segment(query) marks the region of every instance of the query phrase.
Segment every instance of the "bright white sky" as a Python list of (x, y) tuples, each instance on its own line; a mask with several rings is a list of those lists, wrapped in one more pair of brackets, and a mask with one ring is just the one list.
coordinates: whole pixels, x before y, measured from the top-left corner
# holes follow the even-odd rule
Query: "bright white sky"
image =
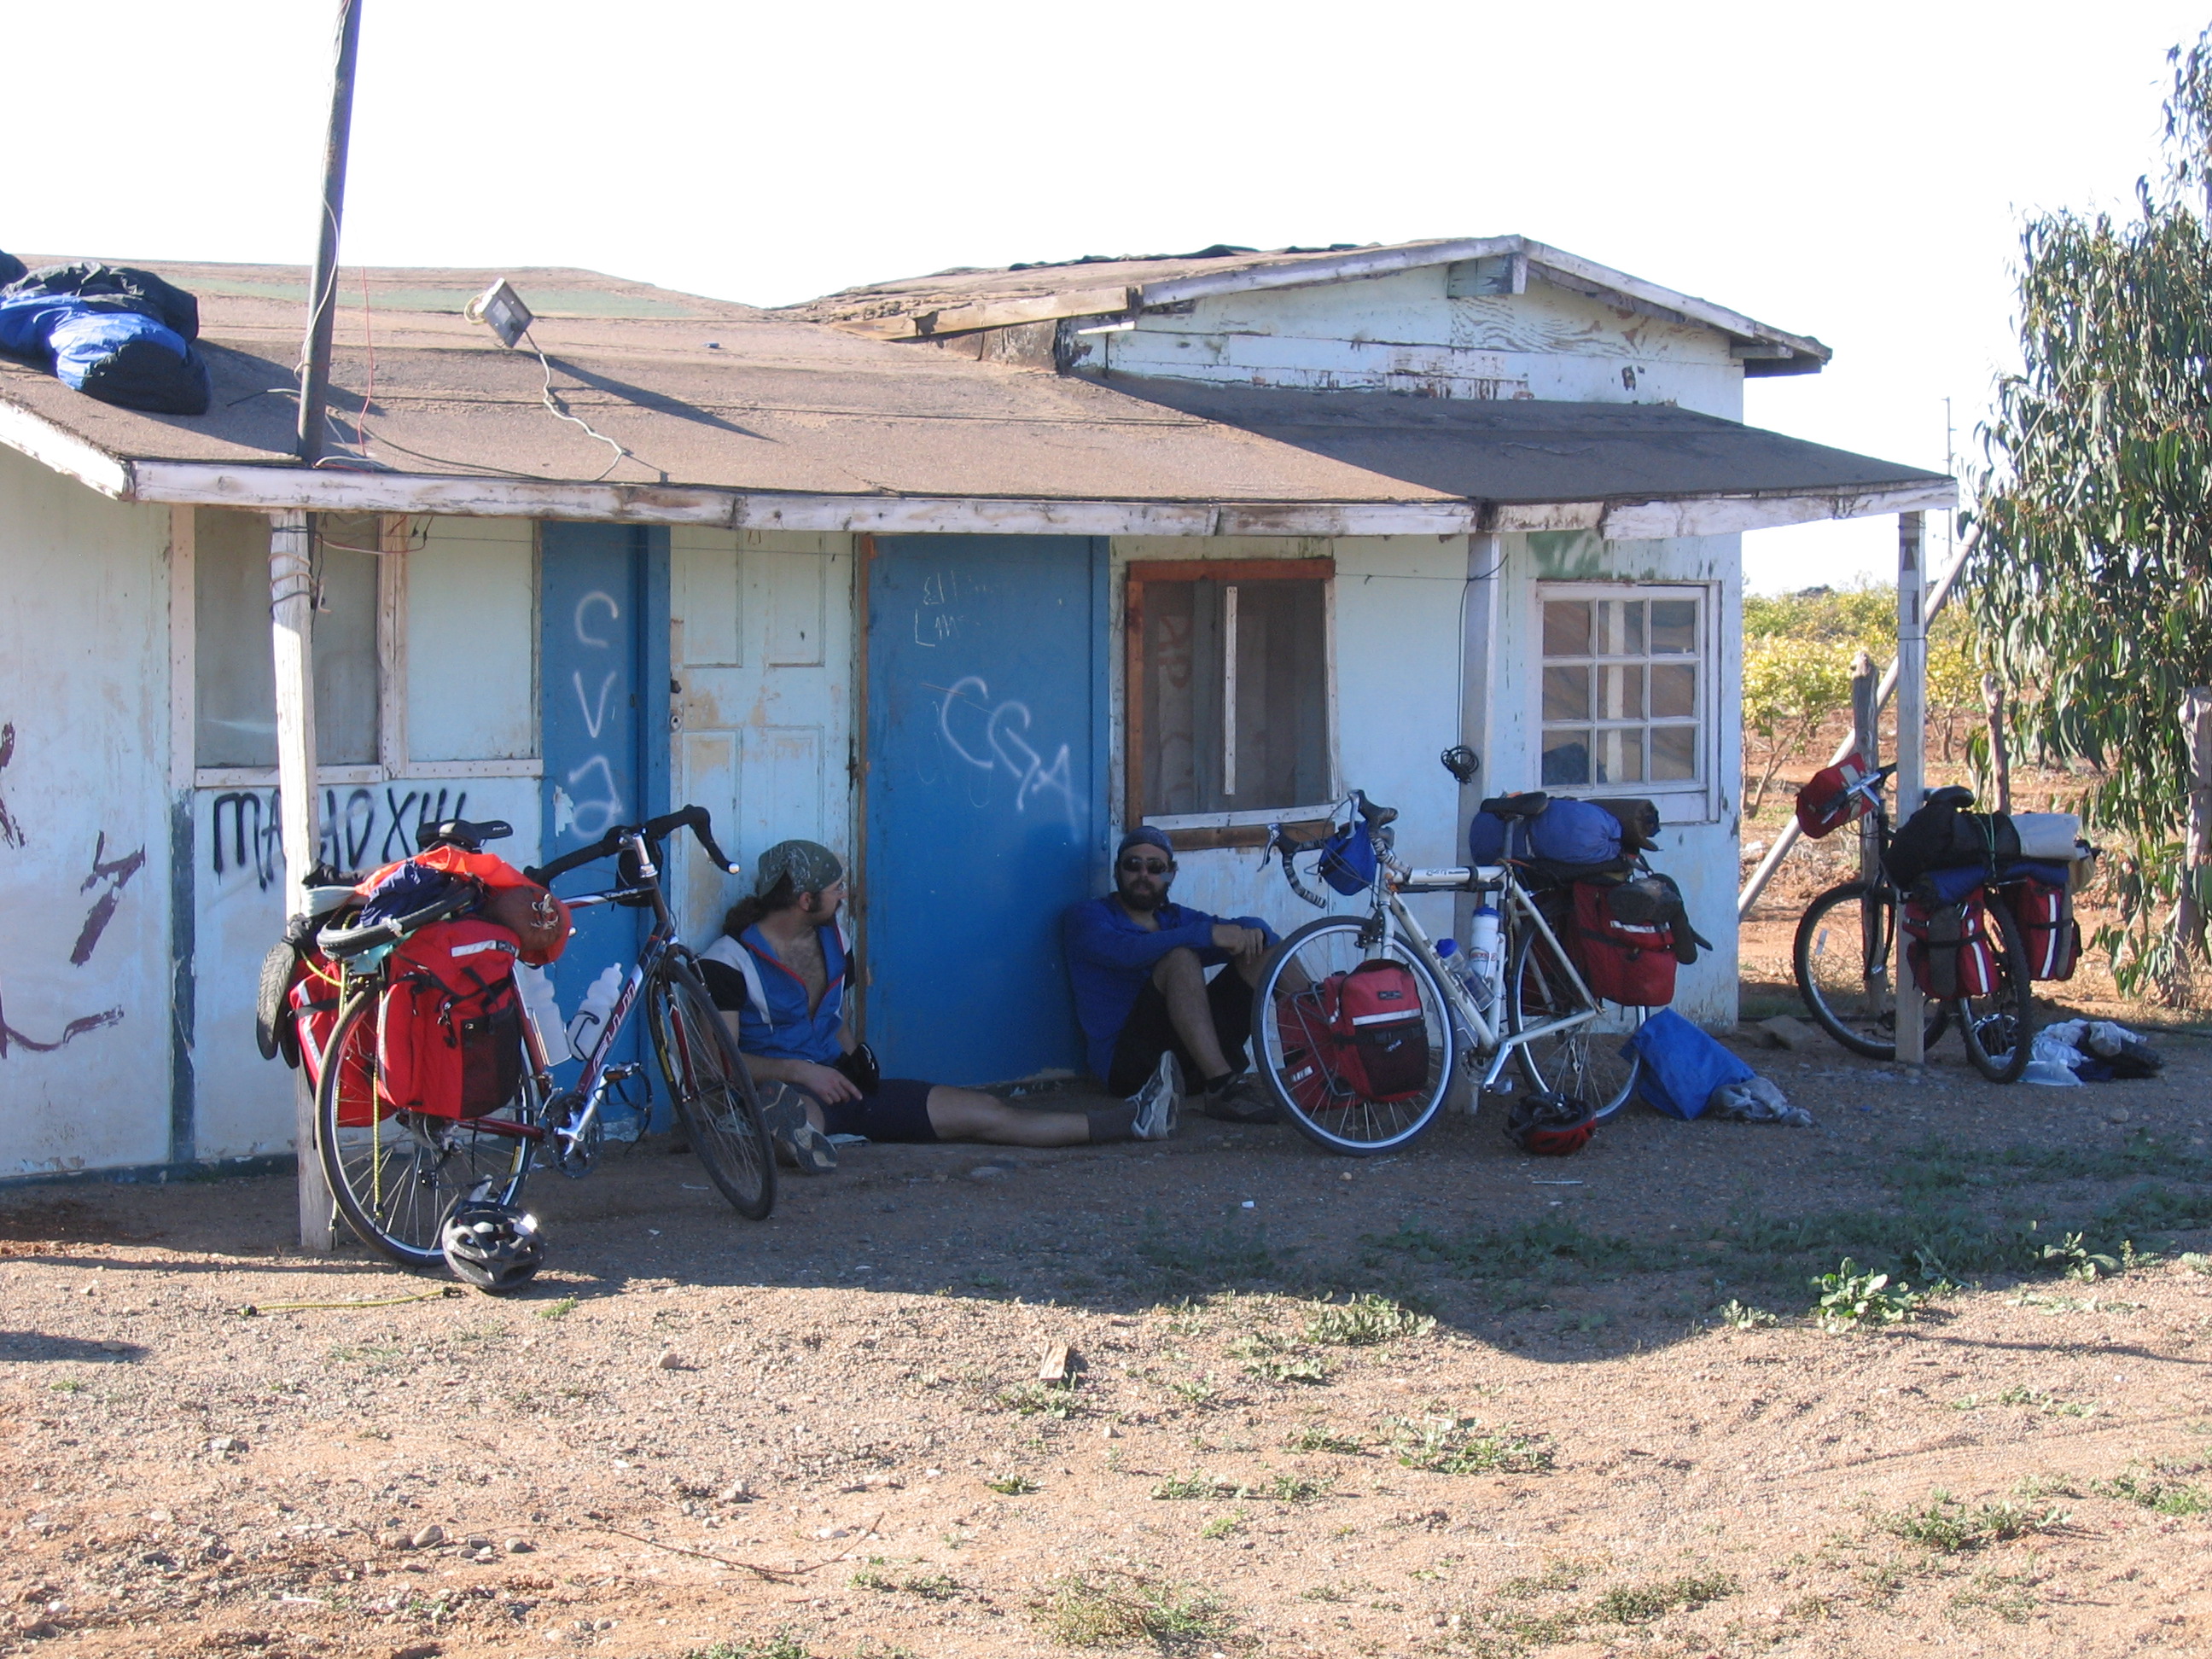
[[(1382, 0), (1355, 6), (1205, 0), (1134, 11), (958, 0), (927, 6), (750, 6), (667, 0), (368, 0), (343, 257), (374, 264), (572, 265), (763, 305), (951, 265), (1194, 249), (1218, 240), (1265, 247), (1519, 232), (1829, 342), (1837, 359), (1820, 376), (1751, 381), (1747, 418), (1805, 438), (1941, 469), (1950, 397), (1961, 451), (1972, 451), (1993, 374), (2012, 360), (2009, 272), (2025, 212), (2129, 204), (2136, 177), (2155, 167), (2166, 49), (2205, 26), (2206, 0), (1922, 0), (1840, 8), (1717, 0), (1530, 7), (1488, 0)], [(323, 0), (109, 0), (90, 78), (27, 57), (9, 80), (10, 130), (66, 137), (42, 165), (15, 168), (0, 205), (0, 246), (33, 252), (306, 264), (312, 253), (333, 7)], [(1751, 580), (1768, 590), (1894, 569), (1894, 520), (1761, 532), (1746, 540)]]

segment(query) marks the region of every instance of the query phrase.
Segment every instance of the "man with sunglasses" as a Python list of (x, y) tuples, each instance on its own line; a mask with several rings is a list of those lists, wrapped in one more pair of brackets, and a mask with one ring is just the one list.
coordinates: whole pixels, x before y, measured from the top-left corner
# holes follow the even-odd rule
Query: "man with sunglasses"
[[(1198, 1081), (1200, 1107), (1210, 1118), (1243, 1123), (1273, 1122), (1279, 1115), (1251, 1085), (1246, 1068), (1253, 995), (1267, 953), (1278, 940), (1257, 917), (1224, 919), (1170, 902), (1168, 894), (1177, 867), (1170, 838), (1161, 829), (1141, 825), (1123, 837), (1114, 862), (1115, 892), (1069, 908), (1063, 919), (1064, 940), (1079, 1020), (1087, 1038), (1091, 1068), (1118, 1096), (1168, 1079), (1180, 1094), (1185, 1075)], [(1206, 969), (1221, 968), (1209, 983)]]

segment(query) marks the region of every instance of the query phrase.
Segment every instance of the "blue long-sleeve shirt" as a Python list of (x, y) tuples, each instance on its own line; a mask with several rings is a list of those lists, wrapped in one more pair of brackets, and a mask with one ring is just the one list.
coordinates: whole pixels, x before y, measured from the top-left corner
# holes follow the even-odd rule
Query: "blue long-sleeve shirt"
[(1156, 931), (1141, 928), (1113, 895), (1075, 903), (1063, 914), (1063, 939), (1079, 1021), (1086, 1036), (1090, 1069), (1098, 1078), (1108, 1076), (1117, 1039), (1155, 965), (1168, 953), (1181, 947), (1193, 950), (1206, 967), (1230, 962), (1231, 954), (1213, 945), (1212, 929), (1222, 923), (1261, 930), (1272, 945), (1277, 936), (1256, 917), (1221, 918), (1173, 903), (1160, 908)]

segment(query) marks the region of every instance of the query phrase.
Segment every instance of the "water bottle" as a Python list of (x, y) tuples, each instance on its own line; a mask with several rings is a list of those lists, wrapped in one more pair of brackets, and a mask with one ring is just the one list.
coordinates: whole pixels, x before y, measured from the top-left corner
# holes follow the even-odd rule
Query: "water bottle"
[(567, 1040), (573, 1053), (579, 1057), (590, 1055), (621, 991), (623, 977), (620, 967), (611, 963), (588, 988), (577, 1013), (567, 1028)]
[(1436, 941), (1435, 950), (1448, 975), (1470, 994), (1479, 1006), (1486, 1003), (1488, 996), (1487, 989), (1474, 974), (1474, 965), (1470, 957), (1460, 953), (1457, 941), (1446, 936)]
[(566, 1041), (550, 973), (541, 967), (521, 963), (514, 970), (520, 1000), (535, 1026), (544, 1048), (547, 1064), (557, 1064), (573, 1057)]
[(1486, 900), (1471, 914), (1470, 937), (1467, 956), (1467, 978), (1479, 1002), (1486, 1006), (1492, 1000), (1502, 979), (1502, 963), (1500, 959), (1501, 918), (1497, 909)]

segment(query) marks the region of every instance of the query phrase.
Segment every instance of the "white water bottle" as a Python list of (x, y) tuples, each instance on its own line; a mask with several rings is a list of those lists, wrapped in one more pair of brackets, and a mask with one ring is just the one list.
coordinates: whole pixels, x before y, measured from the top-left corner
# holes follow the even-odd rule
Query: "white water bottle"
[(1501, 920), (1499, 914), (1486, 900), (1471, 914), (1466, 975), (1479, 1002), (1487, 1005), (1493, 998), (1502, 977), (1500, 959)]
[(610, 964), (588, 988), (577, 1013), (567, 1027), (567, 1039), (572, 1053), (579, 1057), (590, 1055), (615, 1005), (622, 987), (622, 972), (618, 965)]
[(514, 970), (520, 1000), (538, 1031), (549, 1065), (558, 1064), (574, 1056), (567, 1042), (550, 974), (542, 967), (521, 963)]

